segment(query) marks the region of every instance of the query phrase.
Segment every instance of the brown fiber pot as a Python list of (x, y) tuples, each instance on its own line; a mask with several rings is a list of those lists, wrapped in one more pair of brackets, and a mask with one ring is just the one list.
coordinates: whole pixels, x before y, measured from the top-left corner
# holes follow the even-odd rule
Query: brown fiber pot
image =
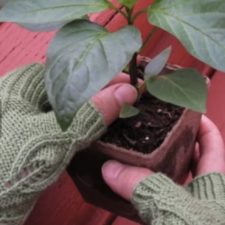
[[(198, 131), (201, 115), (202, 114), (185, 109), (180, 118), (169, 133), (167, 135), (162, 144), (150, 154), (144, 154), (119, 147), (112, 144), (105, 143), (98, 141), (92, 144), (92, 146), (76, 155), (68, 168), (68, 171), (76, 184), (84, 199), (88, 202), (117, 214), (133, 220), (140, 221), (136, 211), (130, 203), (124, 200), (112, 192), (105, 184), (101, 176), (101, 167), (104, 162), (109, 159), (115, 159), (121, 162), (136, 166), (147, 167), (154, 171), (159, 171), (167, 175), (174, 180), (178, 182), (185, 178), (190, 168), (190, 163), (195, 145), (196, 136)], [(169, 68), (169, 70), (174, 70), (174, 66), (173, 68)]]

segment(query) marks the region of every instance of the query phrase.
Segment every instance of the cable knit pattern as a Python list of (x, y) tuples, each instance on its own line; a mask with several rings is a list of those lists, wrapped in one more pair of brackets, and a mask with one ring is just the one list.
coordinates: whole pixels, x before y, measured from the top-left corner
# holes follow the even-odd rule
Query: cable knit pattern
[(101, 135), (105, 129), (101, 115), (90, 102), (83, 105), (77, 113), (70, 127), (66, 132), (62, 132), (52, 111), (47, 111), (49, 107), (45, 90), (43, 73), (45, 67), (36, 63), (19, 69), (0, 79), (0, 94), (1, 110), (0, 114), (1, 122), (0, 151), (0, 225), (18, 225), (23, 224), (27, 216), (31, 210), (40, 193), (53, 182), (55, 181), (68, 164), (75, 152), (84, 148)]
[(180, 186), (175, 184), (174, 182), (162, 174), (158, 173), (147, 178), (139, 184), (137, 186), (134, 190), (132, 202), (139, 212), (140, 216), (146, 224), (157, 225), (225, 225), (225, 176), (220, 174), (210, 174), (194, 179), (188, 186), (186, 190)]

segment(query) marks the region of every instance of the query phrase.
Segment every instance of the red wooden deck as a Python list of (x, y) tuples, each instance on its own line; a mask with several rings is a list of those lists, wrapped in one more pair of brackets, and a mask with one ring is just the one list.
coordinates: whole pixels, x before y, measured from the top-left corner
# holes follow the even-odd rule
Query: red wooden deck
[[(58, 181), (46, 190), (42, 195), (27, 222), (26, 225), (133, 225), (138, 224), (112, 214), (102, 209), (97, 208), (84, 202), (67, 172), (64, 172)], [(48, 44), (55, 32), (47, 33), (39, 33), (29, 32), (14, 24), (4, 23), (0, 25), (0, 75), (17, 67), (22, 65), (34, 62), (44, 62)], [(183, 66), (196, 66), (203, 74), (210, 74), (212, 77), (212, 84), (209, 92), (208, 105), (208, 115), (219, 127), (225, 140), (225, 105), (223, 99), (223, 94), (225, 94), (225, 74), (213, 70), (207, 66), (191, 57), (184, 49), (181, 44), (168, 34), (163, 31), (158, 31), (153, 38), (153, 42), (145, 49), (143, 53), (151, 57), (169, 45), (173, 45), (173, 53), (170, 59), (171, 63), (179, 64)], [(123, 19), (118, 15), (114, 15), (110, 12), (93, 15), (92, 19), (97, 22), (104, 25), (111, 30), (116, 30), (124, 23)], [(146, 17), (140, 17), (137, 22), (137, 26), (141, 26), (144, 38), (151, 27), (147, 25)], [(143, 7), (152, 1), (140, 0), (138, 7)]]

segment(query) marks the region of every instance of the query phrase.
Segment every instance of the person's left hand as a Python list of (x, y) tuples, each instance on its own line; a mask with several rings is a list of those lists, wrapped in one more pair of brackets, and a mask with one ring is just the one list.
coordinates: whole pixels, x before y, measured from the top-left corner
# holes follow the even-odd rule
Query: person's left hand
[(0, 145), (0, 224), (10, 223), (15, 225), (22, 224), (27, 215), (41, 192), (55, 181), (68, 164), (76, 152), (83, 149), (102, 135), (106, 128), (112, 121), (118, 117), (122, 105), (126, 103), (131, 104), (135, 102), (137, 95), (135, 88), (128, 84), (126, 84), (127, 76), (119, 76), (108, 86), (94, 96), (90, 101), (86, 103), (79, 109), (74, 117), (72, 122), (67, 131), (63, 132), (57, 122), (55, 115), (48, 102), (44, 81), (44, 67), (38, 64), (34, 64), (19, 69), (0, 79), (0, 120), (1, 124)]

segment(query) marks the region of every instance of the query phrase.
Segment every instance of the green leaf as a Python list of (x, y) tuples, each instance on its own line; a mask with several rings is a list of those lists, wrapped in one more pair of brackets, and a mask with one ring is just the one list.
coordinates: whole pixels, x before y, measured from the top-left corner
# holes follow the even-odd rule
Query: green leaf
[(205, 112), (206, 108), (207, 86), (205, 80), (200, 73), (193, 69), (182, 69), (170, 74), (164, 75), (160, 75), (156, 77), (150, 78), (146, 83), (148, 91), (153, 95), (159, 99), (176, 105), (194, 110), (194, 111)]
[(151, 23), (169, 32), (179, 39), (190, 53), (197, 58), (210, 65), (220, 70), (225, 71), (225, 7), (225, 0), (157, 0), (148, 8), (148, 16)]
[(65, 26), (56, 36), (49, 49), (48, 54), (46, 77), (47, 90), (49, 99), (55, 111), (58, 120), (62, 126), (66, 128), (70, 123), (76, 112), (83, 103), (87, 101), (101, 89), (128, 64), (131, 59), (134, 52), (138, 51), (142, 43), (140, 32), (134, 26), (128, 26), (114, 33), (109, 32), (104, 28), (96, 24), (83, 20), (77, 20)]
[(132, 9), (136, 3), (138, 1), (136, 0), (119, 0), (120, 3), (130, 9)]
[(133, 106), (128, 104), (124, 104), (120, 112), (120, 113), (119, 117), (124, 119), (127, 118), (133, 117), (139, 114), (140, 112), (141, 111), (137, 108)]
[(0, 21), (4, 21), (15, 22), (24, 25), (25, 27), (32, 28), (32, 30), (49, 30), (50, 28), (55, 29), (55, 27), (62, 25), (74, 20), (82, 17), (87, 14), (101, 11), (109, 8), (109, 3), (104, 0), (16, 0), (12, 1), (9, 1), (0, 12)]
[(165, 67), (168, 60), (170, 56), (171, 52), (171, 46), (167, 48), (160, 53), (149, 62), (146, 67), (145, 70), (144, 74), (145, 80), (149, 79), (150, 77), (158, 75), (164, 68)]

